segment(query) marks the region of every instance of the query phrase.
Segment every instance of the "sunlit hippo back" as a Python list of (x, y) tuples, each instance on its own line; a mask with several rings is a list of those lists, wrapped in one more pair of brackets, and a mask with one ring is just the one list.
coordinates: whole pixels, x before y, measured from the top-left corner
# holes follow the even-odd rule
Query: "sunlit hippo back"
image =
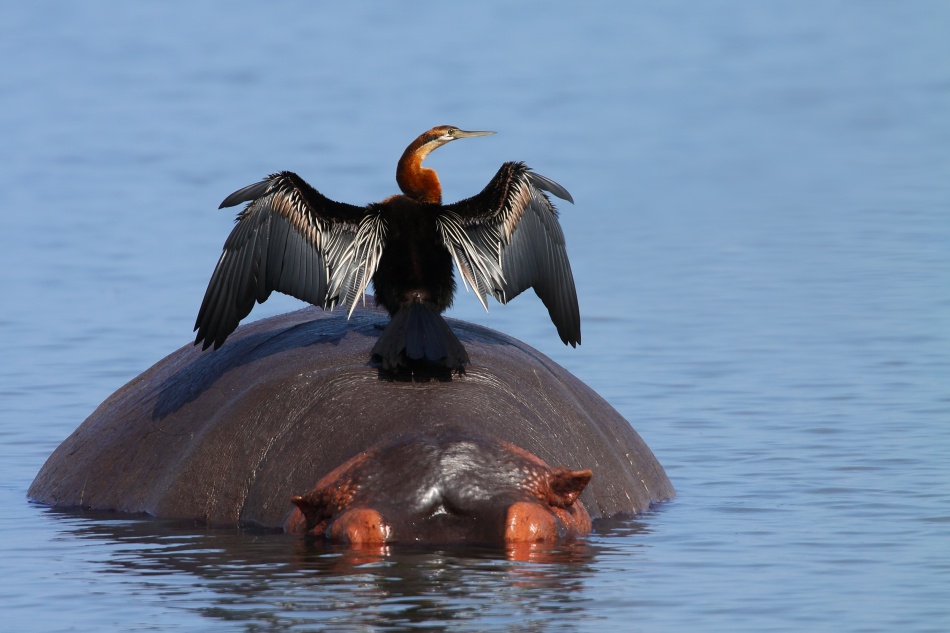
[(297, 508), (286, 524), (287, 530), (351, 544), (373, 544), (397, 542), (463, 542), (486, 543), (546, 541), (589, 533), (592, 521), (578, 497), (592, 477), (591, 471), (551, 467), (537, 457), (509, 443), (468, 436), (450, 435), (399, 440), (379, 445), (351, 459), (320, 480), (311, 492), (291, 499)]

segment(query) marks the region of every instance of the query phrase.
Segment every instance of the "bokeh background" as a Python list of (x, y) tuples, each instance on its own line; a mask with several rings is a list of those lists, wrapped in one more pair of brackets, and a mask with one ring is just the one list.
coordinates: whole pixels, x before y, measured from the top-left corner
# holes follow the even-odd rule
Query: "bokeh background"
[[(950, 5), (940, 2), (616, 2), (593, 3), (509, 2), (450, 3), (0, 2), (0, 598), (3, 630), (265, 630), (780, 631), (946, 631), (950, 624)], [(677, 487), (677, 499), (532, 562), (511, 561), (492, 551), (398, 551), (379, 561), (332, 549), (307, 551), (282, 535), (206, 530), (127, 517), (56, 512), (26, 501), (26, 488), (49, 453), (110, 393), (191, 338), (193, 319), (235, 212), (215, 210), (223, 196), (276, 170), (293, 169), (329, 197), (361, 204), (395, 193), (394, 166), (406, 144), (427, 127), (445, 123), (499, 134), (442, 148), (426, 161), (440, 173), (447, 202), (477, 193), (504, 160), (521, 160), (570, 189), (577, 205), (560, 204), (582, 308), (583, 344), (576, 350), (562, 346), (539, 301), (527, 294), (486, 314), (473, 296), (460, 292), (451, 314), (509, 333), (550, 355), (609, 400), (647, 440)], [(301, 307), (276, 295), (250, 315), (257, 318)]]

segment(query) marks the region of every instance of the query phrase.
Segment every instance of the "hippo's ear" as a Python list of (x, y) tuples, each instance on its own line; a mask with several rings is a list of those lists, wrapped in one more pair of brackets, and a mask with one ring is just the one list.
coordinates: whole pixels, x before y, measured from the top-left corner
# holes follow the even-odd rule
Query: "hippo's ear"
[(327, 501), (325, 495), (311, 494), (301, 496), (295, 496), (291, 498), (291, 502), (299, 509), (306, 519), (308, 531), (319, 524), (332, 516), (332, 510)]
[(564, 508), (571, 506), (590, 481), (593, 473), (590, 469), (573, 471), (567, 468), (559, 467), (551, 472), (549, 481), (550, 495), (548, 500), (551, 505)]

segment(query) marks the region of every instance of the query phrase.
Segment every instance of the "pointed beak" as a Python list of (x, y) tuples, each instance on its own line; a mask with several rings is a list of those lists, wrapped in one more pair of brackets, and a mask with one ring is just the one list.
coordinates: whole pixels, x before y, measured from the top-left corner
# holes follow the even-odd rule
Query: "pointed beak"
[(484, 136), (495, 134), (495, 132), (491, 131), (468, 131), (458, 130), (454, 132), (454, 138), (458, 139), (461, 138), (468, 138)]

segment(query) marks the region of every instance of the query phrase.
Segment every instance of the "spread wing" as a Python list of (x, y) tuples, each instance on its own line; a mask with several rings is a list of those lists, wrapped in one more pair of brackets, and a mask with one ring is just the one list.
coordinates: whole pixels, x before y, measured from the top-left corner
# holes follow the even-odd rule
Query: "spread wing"
[(235, 226), (227, 239), (203, 299), (196, 321), (196, 344), (203, 343), (203, 350), (212, 345), (217, 349), (251, 310), (255, 302), (264, 302), (272, 291), (277, 291), (325, 308), (331, 308), (341, 300), (355, 304), (375, 270), (382, 241), (379, 233), (385, 229), (379, 216), (371, 207), (360, 207), (330, 200), (314, 189), (294, 173), (284, 171), (230, 194), (221, 204), (220, 209), (244, 202), (250, 202), (237, 217)]
[(473, 197), (445, 207), (437, 221), (445, 244), (454, 257), (464, 283), (471, 286), (487, 310), (484, 297), (491, 293), (500, 303), (506, 303), (528, 288), (533, 288), (546, 307), (563, 343), (576, 346), (581, 339), (579, 311), (575, 287), (562, 229), (557, 218), (557, 212), (544, 190), (573, 203), (570, 194), (555, 182), (532, 171), (521, 162), (509, 162), (504, 164), (482, 192)]

